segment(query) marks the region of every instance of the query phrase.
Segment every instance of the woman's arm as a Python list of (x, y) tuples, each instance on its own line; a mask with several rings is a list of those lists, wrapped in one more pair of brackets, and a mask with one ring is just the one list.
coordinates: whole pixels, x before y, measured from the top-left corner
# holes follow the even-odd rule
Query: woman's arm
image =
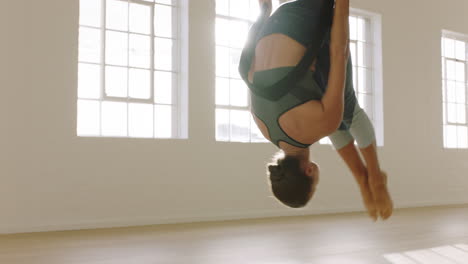
[(346, 75), (346, 66), (349, 55), (349, 0), (336, 0), (332, 27), (331, 31), (330, 54), (330, 71), (327, 89), (321, 101), (323, 109), (324, 124), (326, 124), (328, 131), (333, 132), (338, 128), (343, 118), (344, 102), (344, 91)]

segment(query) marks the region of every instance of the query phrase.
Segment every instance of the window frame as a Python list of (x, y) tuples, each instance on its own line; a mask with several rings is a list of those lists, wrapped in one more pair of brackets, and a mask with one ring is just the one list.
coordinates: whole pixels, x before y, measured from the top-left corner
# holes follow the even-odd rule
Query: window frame
[[(217, 64), (215, 60), (215, 74), (214, 72), (215, 83), (214, 87), (215, 99), (214, 103), (215, 111), (214, 119), (215, 117), (214, 138), (216, 142), (231, 143), (268, 143), (269, 141), (265, 139), (258, 129), (250, 113), (250, 101), (248, 95), (249, 92), (246, 86), (247, 91), (246, 106), (239, 106), (231, 105), (230, 87), (229, 90), (229, 103), (225, 105), (223, 104), (218, 104), (216, 100), (217, 87), (216, 82), (219, 79), (226, 79), (229, 83), (233, 80), (237, 80), (241, 81), (243, 79), (230, 76), (219, 76), (217, 73)], [(243, 141), (239, 140), (233, 140), (232, 133), (231, 111), (245, 111), (249, 113), (250, 119), (248, 128), (249, 132), (248, 140)], [(217, 41), (216, 34), (217, 20), (220, 19), (247, 23), (249, 27), (253, 25), (255, 21), (245, 18), (236, 17), (218, 13), (217, 9), (215, 9), (215, 19), (214, 26), (215, 30), (214, 45), (215, 49), (214, 53), (216, 58), (218, 47), (224, 48), (230, 50), (234, 49), (243, 50), (239, 48), (228, 45), (218, 44)], [(229, 112), (227, 123), (229, 127), (227, 139), (218, 139), (217, 130), (217, 114), (218, 110), (224, 110)], [(282, 4), (280, 0), (274, 0), (272, 13)], [(262, 137), (257, 139), (252, 136), (256, 134)], [(254, 133), (253, 130), (258, 130), (258, 133)], [(252, 4), (253, 0), (248, 2)], [(228, 0), (232, 2), (236, 0)], [(228, 69), (229, 73), (232, 69)], [(214, 1), (216, 5), (217, 0)], [(251, 10), (249, 10), (250, 15)]]
[[(188, 66), (187, 59), (183, 59), (183, 55), (188, 54), (188, 0), (171, 0), (171, 4), (166, 3), (155, 0), (113, 0), (119, 2), (128, 3), (127, 23), (130, 25), (130, 3), (146, 6), (150, 8), (149, 33), (144, 33), (132, 32), (129, 28), (122, 30), (107, 28), (107, 5), (108, 0), (100, 0), (100, 25), (97, 26), (85, 25), (78, 22), (78, 29), (86, 28), (100, 31), (99, 50), (101, 54), (98, 62), (81, 61), (78, 56), (77, 64), (94, 65), (99, 67), (100, 80), (99, 94), (99, 98), (81, 98), (77, 93), (77, 103), (80, 101), (93, 101), (99, 103), (99, 130), (98, 134), (78, 133), (78, 119), (76, 132), (77, 137), (122, 138), (176, 139), (188, 139), (188, 81), (185, 75)], [(104, 102), (119, 103), (126, 103), (127, 118), (126, 123), (127, 131), (125, 136), (115, 136), (103, 135), (102, 106)], [(153, 131), (152, 136), (144, 137), (130, 135), (130, 104), (144, 104), (152, 106)], [(107, 36), (108, 32), (115, 32), (127, 34), (127, 62), (125, 66), (119, 65), (114, 65), (106, 62)], [(124, 68), (127, 72), (127, 96), (123, 97), (106, 95), (106, 66)], [(131, 66), (129, 61), (131, 49), (130, 44), (131, 35), (144, 36), (149, 38), (149, 68), (144, 68)], [(149, 98), (145, 99), (129, 97), (129, 84), (130, 80), (129, 75), (131, 69), (139, 69), (149, 71)], [(156, 103), (154, 98), (155, 94), (155, 72), (166, 72), (172, 74), (171, 103)], [(170, 39), (172, 42), (171, 70), (159, 69), (155, 67), (155, 41), (158, 39)], [(172, 36), (160, 36), (155, 33), (155, 10), (157, 6), (161, 6), (170, 7), (172, 12), (171, 16), (172, 20)], [(154, 113), (157, 106), (166, 106), (171, 108), (171, 137), (156, 137), (157, 132)]]
[[(370, 57), (366, 60), (369, 66), (358, 66), (354, 60), (353, 62), (353, 84), (356, 95), (358, 99), (360, 94), (371, 96), (372, 100), (372, 109), (363, 109), (366, 113), (370, 114), (375, 132), (377, 146), (382, 147), (384, 146), (384, 120), (383, 111), (384, 109), (383, 94), (382, 41), (382, 19), (380, 14), (356, 8), (350, 8), (349, 18), (355, 17), (356, 19), (360, 18), (366, 21), (364, 34), (370, 37), (364, 42), (350, 38), (350, 44), (354, 43), (357, 49), (357, 43), (360, 42), (365, 43), (364, 47), (365, 57)], [(372, 87), (370, 92), (359, 92), (359, 78), (356, 78), (358, 73), (357, 68), (363, 68), (371, 71), (370, 76), (366, 76), (367, 81)], [(323, 145), (331, 145), (331, 141), (327, 138), (324, 138), (319, 141)]]
[(366, 33), (369, 37), (369, 45), (372, 49), (369, 53), (371, 58), (370, 59), (371, 66), (370, 67), (372, 71), (371, 78), (373, 100), (372, 119), (375, 131), (377, 146), (382, 147), (384, 146), (384, 110), (383, 89), (384, 91), (383, 82), (383, 64), (382, 41), (382, 18), (381, 14), (376, 13), (356, 8), (350, 8), (350, 16), (362, 17), (369, 22), (366, 27)]
[[(468, 130), (468, 35), (447, 30), (442, 30), (441, 39), (441, 69), (442, 76), (441, 80), (442, 94), (442, 131), (443, 139), (442, 143), (444, 150), (464, 150), (468, 149), (468, 144), (464, 147), (459, 145), (458, 130), (457, 133), (456, 146), (449, 146), (446, 129), (450, 126), (455, 127), (464, 127)], [(456, 63), (463, 63), (465, 70), (464, 74), (465, 78), (464, 85), (465, 99), (465, 103), (449, 102), (448, 97), (448, 82), (450, 81), (459, 82), (456, 80), (449, 80), (447, 70), (447, 61), (452, 61)], [(445, 48), (444, 43), (445, 39), (450, 39), (454, 41), (462, 41), (465, 45), (465, 60), (461, 60), (456, 58), (450, 58), (445, 56)], [(448, 107), (450, 104), (458, 106), (459, 105), (464, 105), (465, 115), (465, 123), (455, 122), (449, 122), (448, 112)], [(465, 136), (465, 141), (468, 141), (468, 132)]]

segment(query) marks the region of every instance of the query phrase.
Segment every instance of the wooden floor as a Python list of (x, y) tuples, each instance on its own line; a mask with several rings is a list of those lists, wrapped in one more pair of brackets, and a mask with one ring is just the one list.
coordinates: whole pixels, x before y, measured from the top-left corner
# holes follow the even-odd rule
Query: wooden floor
[(389, 221), (374, 223), (363, 214), (347, 214), (222, 222), (97, 230), (8, 235), (0, 236), (0, 264), (157, 264), (161, 263), (168, 264), (298, 264), (302, 263), (319, 264), (378, 264), (382, 263), (407, 264), (423, 263), (428, 264), (468, 263), (468, 205), (466, 206), (408, 209), (397, 210)]

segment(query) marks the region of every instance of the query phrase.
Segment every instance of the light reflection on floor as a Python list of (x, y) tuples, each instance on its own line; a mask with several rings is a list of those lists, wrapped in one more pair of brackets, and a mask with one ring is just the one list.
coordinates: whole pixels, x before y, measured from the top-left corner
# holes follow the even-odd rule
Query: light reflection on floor
[(407, 251), (399, 253), (394, 253), (383, 255), (390, 263), (395, 264), (468, 264), (468, 244), (457, 244), (450, 246), (443, 246), (426, 249)]

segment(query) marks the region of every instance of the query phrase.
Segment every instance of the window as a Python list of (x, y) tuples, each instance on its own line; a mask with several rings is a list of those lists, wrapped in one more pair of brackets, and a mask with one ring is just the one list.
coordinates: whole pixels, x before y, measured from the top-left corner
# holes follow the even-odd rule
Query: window
[[(238, 72), (238, 64), (247, 33), (259, 13), (258, 0), (216, 0), (216, 20), (215, 24), (216, 46), (216, 140), (220, 141), (243, 142), (265, 142), (266, 140), (258, 129), (250, 114), (249, 110), (248, 89), (242, 80)], [(278, 0), (273, 0), (274, 10), (279, 4)]]
[[(357, 98), (360, 105), (365, 111), (374, 125), (376, 134), (376, 138), (378, 146), (383, 146), (383, 100), (382, 93), (383, 89), (382, 78), (381, 25), (381, 19), (380, 15), (352, 8), (350, 11), (349, 23), (350, 31), (350, 49), (353, 66), (353, 83)], [(324, 138), (319, 142), (326, 145), (331, 143), (328, 138)]]
[(165, 138), (180, 137), (184, 134), (179, 127), (183, 115), (180, 105), (178, 49), (178, 7), (175, 0), (80, 0), (78, 78), (77, 127), (77, 136), (157, 138)]
[(467, 98), (468, 82), (467, 78), (468, 58), (468, 36), (463, 35), (447, 31), (443, 31), (442, 36), (442, 52), (443, 110), (444, 148), (453, 148), (464, 149), (468, 148)]

